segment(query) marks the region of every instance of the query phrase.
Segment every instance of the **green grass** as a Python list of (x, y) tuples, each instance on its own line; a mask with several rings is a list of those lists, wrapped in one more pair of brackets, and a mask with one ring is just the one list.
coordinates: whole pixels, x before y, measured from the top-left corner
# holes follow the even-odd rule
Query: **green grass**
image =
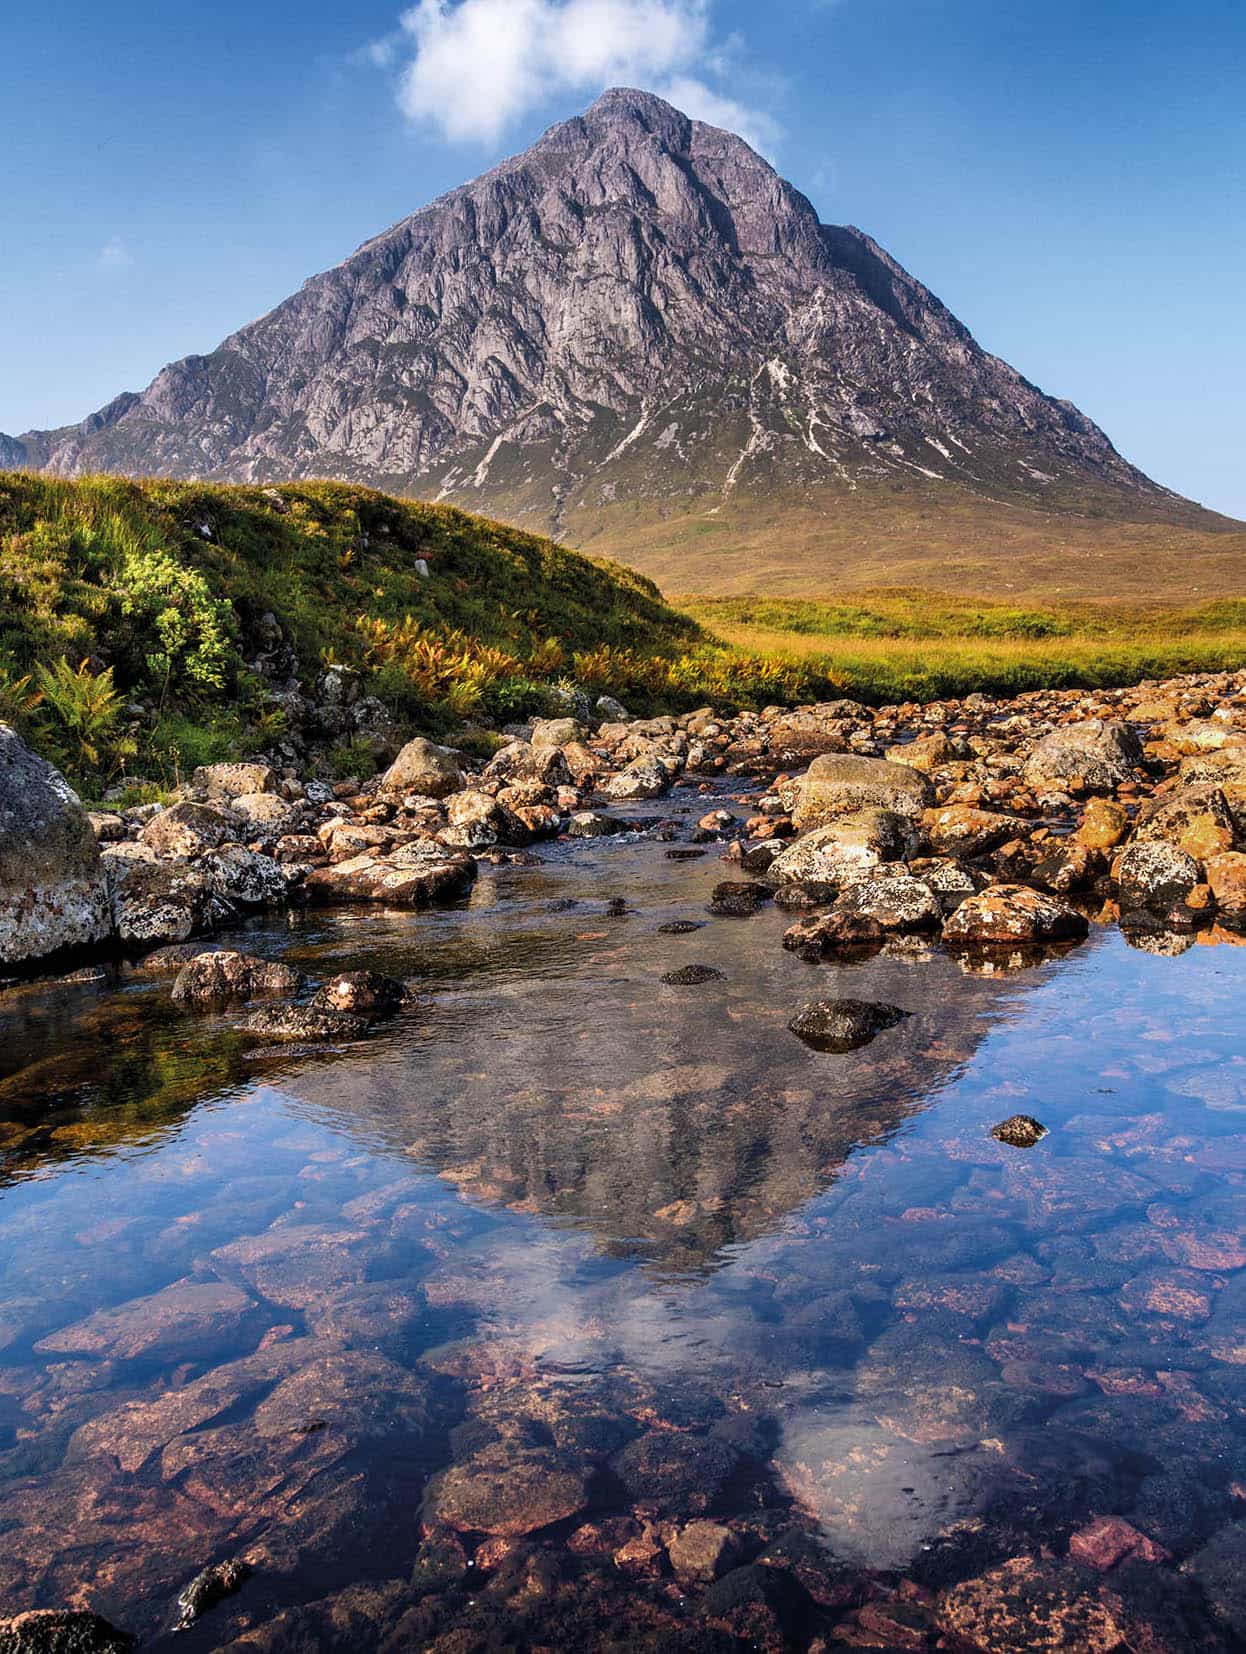
[[(307, 687), (330, 662), (356, 669), (404, 727), (441, 734), (471, 718), (497, 723), (555, 709), (554, 687), (564, 681), (622, 698), (635, 712), (685, 708), (704, 700), (737, 706), (816, 693), (820, 687), (806, 667), (753, 659), (703, 636), (695, 620), (671, 607), (650, 580), (608, 561), (584, 557), (542, 538), (449, 507), (401, 500), (345, 483), (305, 483), (272, 489), (100, 478), (71, 481), (24, 474), (0, 474), (0, 717), (12, 722), (94, 793), (104, 781), (142, 776), (173, 785), (198, 764), (270, 747), (283, 733), (283, 716), (252, 663), (274, 645), (273, 617)], [(349, 768), (366, 768), (364, 753), (350, 753)]]
[(804, 667), (842, 682), (846, 693), (876, 704), (957, 696), (973, 692), (1008, 694), (1041, 687), (1113, 687), (1190, 672), (1234, 670), (1246, 665), (1246, 599), (1224, 599), (1187, 609), (1081, 603), (1047, 606), (988, 603), (914, 590), (879, 590), (843, 602), (750, 598), (687, 598), (682, 605), (707, 631), (732, 647)]

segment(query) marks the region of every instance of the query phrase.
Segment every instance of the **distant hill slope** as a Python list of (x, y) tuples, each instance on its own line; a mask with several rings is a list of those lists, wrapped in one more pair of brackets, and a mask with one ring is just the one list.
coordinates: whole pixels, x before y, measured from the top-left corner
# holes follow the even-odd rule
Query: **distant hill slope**
[(1123, 460), (1102, 431), (1069, 403), (1049, 397), (980, 346), (941, 302), (858, 229), (821, 225), (811, 204), (735, 135), (698, 123), (645, 92), (613, 91), (522, 154), (399, 223), (210, 353), (170, 365), (140, 396), (128, 392), (76, 427), (0, 440), (0, 462), (77, 475), (98, 471), (251, 481), (333, 476), (469, 506), (614, 556), (658, 577), (669, 591), (818, 590), (895, 580), (1096, 594), (1191, 596), (1240, 581), (1246, 530), (1163, 489)]

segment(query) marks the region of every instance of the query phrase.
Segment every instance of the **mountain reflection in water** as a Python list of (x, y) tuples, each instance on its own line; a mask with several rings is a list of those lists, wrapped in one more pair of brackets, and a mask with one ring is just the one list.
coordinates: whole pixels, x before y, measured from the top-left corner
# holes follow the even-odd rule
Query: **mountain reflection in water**
[[(421, 981), (422, 1004), (359, 1048), (297, 1060), (248, 1055), (229, 1018), (173, 1015), (166, 986), (139, 978), (0, 997), (6, 1037), (0, 1088), (0, 1465), (0, 1603), (6, 1609), (82, 1600), (135, 1631), (161, 1635), (177, 1592), (206, 1560), (247, 1553), (255, 1581), (182, 1641), (187, 1648), (224, 1646), (250, 1624), (264, 1647), (323, 1646), (329, 1610), (296, 1607), (372, 1580), (356, 1644), (376, 1647), (400, 1623), (410, 1647), (483, 1613), (540, 1642), (542, 1608), (412, 1586), (420, 1495), (431, 1534), (463, 1528), (454, 1501), (475, 1490), (494, 1453), (571, 1492), (542, 1542), (581, 1560), (602, 1522), (637, 1534), (707, 1512), (729, 1525), (745, 1558), (796, 1525), (856, 1566), (936, 1571), (969, 1531), (988, 1560), (1106, 1510), (1167, 1509), (1155, 1482), (1179, 1472), (1230, 1513), (1246, 1460), (1237, 1374), (1244, 1370), (1242, 1048), (1237, 1022), (1246, 956), (1227, 947), (1156, 958), (1105, 932), (1069, 956), (1013, 975), (969, 975), (945, 954), (906, 949), (838, 969), (785, 954), (777, 911), (663, 937), (659, 923), (703, 914), (718, 862), (673, 863), (651, 842), (559, 852), (549, 866), (490, 874), (465, 909), (431, 916), (317, 916), (247, 933), (239, 944), (285, 957), (316, 976), (364, 964)], [(802, 1000), (842, 994), (901, 1005), (911, 1017), (851, 1056), (815, 1054), (785, 1028)], [(993, 1142), (990, 1125), (1017, 1111), (1038, 1115), (1051, 1134), (1031, 1152)], [(628, 1614), (658, 1612), (644, 1574), (616, 1574)], [(715, 965), (725, 980), (678, 989), (659, 977), (688, 962)], [(262, 1628), (288, 1608), (280, 1638)]]

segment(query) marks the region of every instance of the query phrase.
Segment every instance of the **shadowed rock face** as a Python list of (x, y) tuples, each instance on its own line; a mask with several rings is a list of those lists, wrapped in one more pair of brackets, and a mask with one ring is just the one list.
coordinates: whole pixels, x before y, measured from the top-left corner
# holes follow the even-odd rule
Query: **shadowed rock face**
[(693, 121), (650, 94), (614, 90), (517, 157), (405, 219), (209, 353), (169, 365), (141, 395), (125, 394), (78, 426), (0, 441), (0, 464), (23, 463), (70, 475), (110, 470), (240, 480), (336, 475), (409, 489), (582, 537), (593, 512), (630, 500), (724, 503), (736, 492), (802, 497), (877, 481), (957, 486), (1049, 505), (1061, 491), (1121, 494), (1161, 512), (1184, 506), (1122, 461), (1104, 434), (1070, 404), (1050, 398), (982, 349), (946, 308), (859, 229), (821, 225), (810, 203), (735, 135)]

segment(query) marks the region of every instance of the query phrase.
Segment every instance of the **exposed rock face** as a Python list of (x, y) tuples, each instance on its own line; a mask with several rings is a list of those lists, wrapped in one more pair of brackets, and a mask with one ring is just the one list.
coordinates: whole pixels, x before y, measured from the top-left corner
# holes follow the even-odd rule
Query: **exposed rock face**
[(1048, 508), (1062, 495), (1089, 488), (1162, 511), (1185, 507), (1124, 462), (1101, 431), (1068, 403), (1051, 399), (980, 347), (945, 307), (858, 228), (823, 226), (809, 202), (735, 135), (692, 121), (651, 94), (614, 90), (517, 157), (405, 219), (210, 352), (169, 365), (142, 394), (125, 394), (76, 427), (0, 440), (0, 459), (72, 474), (111, 471), (242, 480), (339, 475), (435, 496), (582, 539), (595, 521), (632, 501), (712, 503), (778, 493), (822, 512), (860, 487), (903, 485), (942, 497), (968, 490)]
[(44, 957), (59, 950), (93, 944), (106, 938), (112, 929), (111, 908), (98, 845), (89, 820), (76, 795), (53, 766), (30, 752), (12, 729), (0, 723), (0, 964), (14, 965)]

